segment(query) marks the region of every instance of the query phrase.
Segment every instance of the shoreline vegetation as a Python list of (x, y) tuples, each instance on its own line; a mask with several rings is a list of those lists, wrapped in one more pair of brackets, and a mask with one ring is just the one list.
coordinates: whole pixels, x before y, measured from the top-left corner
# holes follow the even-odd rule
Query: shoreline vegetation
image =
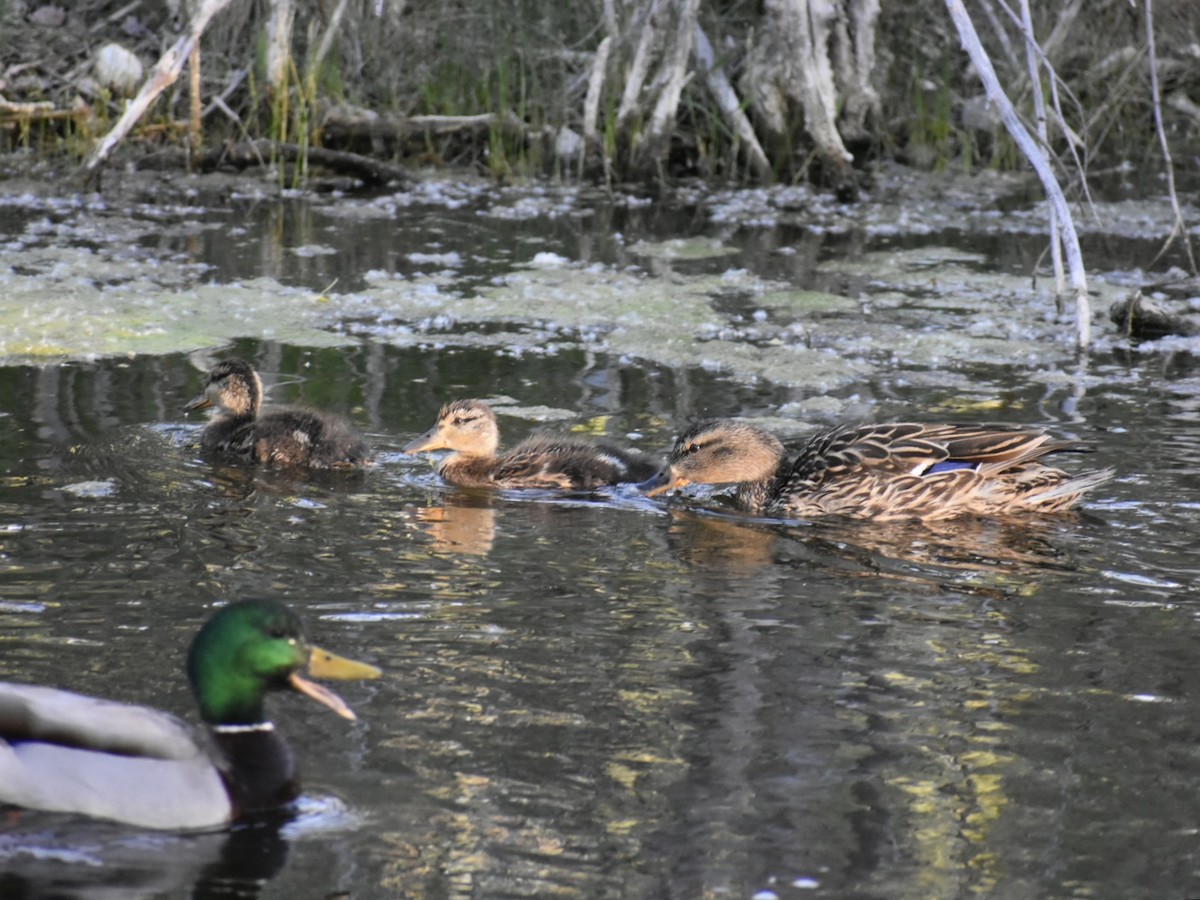
[[(301, 151), (283, 155), (303, 174), (313, 149), (352, 154), (392, 165), (468, 165), (500, 178), (549, 174), (622, 184), (694, 176), (746, 182), (813, 180), (853, 195), (861, 163), (884, 155), (918, 167), (1018, 167), (1026, 164), (980, 74), (979, 59), (989, 60), (1005, 93), (1062, 176), (1133, 158), (1152, 166), (1164, 156), (1155, 145), (1155, 110), (1168, 145), (1195, 147), (1200, 135), (1200, 7), (1189, 0), (1074, 0), (1045, 9), (993, 0), (912, 5), (878, 0), (771, 0), (715, 4), (689, 0), (448, 4), (406, 0), (77, 0), (0, 0), (0, 151), (62, 152), (91, 164), (126, 116), (132, 119), (120, 136), (136, 157), (175, 147), (183, 164), (214, 166), (227, 145), (255, 155), (274, 143)], [(964, 50), (959, 18), (973, 20), (982, 57)]]
[(1077, 346), (1090, 343), (1088, 288), (1071, 214), (1087, 208), (1089, 170), (1121, 166), (1164, 174), (1176, 220), (1163, 248), (1181, 242), (1194, 275), (1198, 270), (1175, 189), (1174, 158), (1192, 158), (1200, 142), (1200, 5), (1191, 0), (1073, 0), (1049, 5), (1020, 0), (950, 0), (926, 5), (877, 0), (622, 0), (435, 3), (425, 0), (115, 0), (0, 0), (0, 152), (76, 165), (78, 186), (95, 186), (114, 157), (133, 167), (198, 171), (265, 166), (287, 187), (307, 185), (318, 171), (367, 185), (406, 184), (417, 167), (465, 167), (501, 181), (547, 175), (605, 185), (660, 185), (691, 177), (743, 185), (808, 181), (830, 188), (845, 202), (858, 198), (868, 162), (884, 158), (925, 169), (1033, 168), (1049, 200), (1049, 252), (1059, 304), (1075, 309)]

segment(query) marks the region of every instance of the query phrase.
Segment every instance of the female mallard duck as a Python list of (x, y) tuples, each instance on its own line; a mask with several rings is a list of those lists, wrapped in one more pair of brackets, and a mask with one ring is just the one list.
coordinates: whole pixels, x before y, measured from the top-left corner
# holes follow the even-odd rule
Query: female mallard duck
[(747, 511), (805, 518), (834, 515), (880, 521), (914, 519), (933, 521), (964, 515), (998, 516), (1029, 512), (1046, 513), (1064, 510), (1079, 500), (1082, 494), (1112, 478), (1113, 469), (1094, 470), (1072, 475), (1039, 462), (1042, 456), (1058, 451), (1082, 451), (1087, 449), (1075, 442), (1055, 440), (1040, 429), (1005, 425), (933, 425), (905, 423), (840, 426), (809, 439), (795, 460), (789, 463), (780, 439), (755, 425), (728, 419), (699, 421), (678, 438), (665, 468), (641, 486), (650, 496), (691, 483), (737, 483), (737, 503)]
[(244, 815), (285, 805), (298, 795), (297, 777), (290, 749), (264, 716), (263, 703), (267, 691), (290, 689), (320, 702), (348, 720), (356, 716), (336, 694), (300, 676), (299, 670), (307, 666), (310, 675), (329, 678), (375, 678), (379, 669), (335, 656), (307, 644), (299, 618), (285, 606), (270, 601), (244, 601), (225, 606), (210, 619), (192, 641), (186, 668), (206, 728), (202, 733), (167, 713), (44, 687), (0, 682), (0, 804), (86, 815), (151, 828), (179, 830), (221, 827)]
[(535, 436), (498, 455), (499, 430), (495, 415), (486, 403), (475, 399), (453, 401), (442, 407), (434, 427), (405, 446), (402, 452), (411, 453), (441, 449), (456, 451), (439, 466), (438, 473), (442, 479), (457, 486), (510, 489), (533, 488), (579, 490), (593, 490), (602, 486), (642, 481), (658, 469), (658, 462), (642, 454), (605, 443), (596, 443), (559, 436)]
[(254, 368), (241, 359), (231, 358), (219, 363), (208, 373), (203, 393), (185, 406), (185, 411), (217, 407), (217, 412), (200, 433), (202, 450), (246, 458), (264, 464), (318, 468), (348, 468), (369, 465), (369, 450), (363, 438), (347, 423), (337, 418), (307, 409), (287, 408), (261, 413), (263, 389), (261, 380)]

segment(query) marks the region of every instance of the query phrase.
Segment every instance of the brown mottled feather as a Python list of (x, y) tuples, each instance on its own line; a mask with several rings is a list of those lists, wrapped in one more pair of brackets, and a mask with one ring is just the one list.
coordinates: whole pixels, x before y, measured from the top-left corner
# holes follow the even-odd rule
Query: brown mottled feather
[(432, 429), (405, 446), (404, 453), (441, 449), (456, 451), (440, 465), (438, 472), (442, 479), (457, 486), (508, 489), (534, 489), (593, 490), (602, 486), (642, 481), (657, 470), (659, 462), (634, 451), (601, 442), (592, 442), (560, 436), (542, 435), (533, 436), (510, 450), (499, 452), (499, 429), (494, 412), (483, 401), (469, 399), (454, 401), (443, 406)]
[[(1008, 425), (933, 425), (898, 423), (841, 426), (814, 436), (790, 464), (778, 439), (761, 428), (735, 420), (719, 419), (696, 423), (678, 439), (665, 468), (648, 485), (653, 493), (690, 482), (738, 484), (738, 502), (750, 511), (807, 518), (834, 515), (881, 520), (919, 519), (931, 521), (963, 515), (1002, 515), (1019, 512), (1056, 512), (1072, 506), (1086, 492), (1113, 477), (1110, 469), (1088, 471), (1073, 475), (1039, 462), (1043, 456), (1058, 451), (1087, 449), (1075, 442), (1056, 440), (1039, 429)], [(964, 462), (976, 466), (927, 474), (930, 468), (944, 462)]]

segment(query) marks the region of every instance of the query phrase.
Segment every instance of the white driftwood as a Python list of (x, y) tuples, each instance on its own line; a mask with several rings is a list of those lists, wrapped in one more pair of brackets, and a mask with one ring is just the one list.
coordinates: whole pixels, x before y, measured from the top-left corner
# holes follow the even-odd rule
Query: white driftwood
[(832, 0), (764, 0), (764, 21), (761, 40), (755, 50), (742, 83), (763, 126), (769, 131), (775, 143), (784, 144), (788, 129), (788, 100), (803, 109), (805, 127), (819, 156), (839, 180), (845, 180), (852, 159), (837, 129), (836, 120), (839, 102), (830, 53), (833, 23), (836, 11)]
[(600, 100), (609, 57), (613, 42), (613, 37), (611, 33), (603, 39), (597, 48), (591, 69), (584, 103), (583, 124), (583, 135), (586, 146), (594, 143), (598, 132), (598, 121)]
[[(1037, 52), (1028, 0), (1020, 0), (1021, 24), (1024, 35), (1026, 52), (1026, 60), (1032, 91), (1037, 131), (1042, 147), (1042, 153), (1048, 156), (1049, 148), (1048, 126), (1040, 73), (1040, 62)], [(1067, 294), (1065, 273), (1063, 265), (1062, 244), (1059, 233), (1056, 211), (1052, 203), (1049, 207), (1050, 247), (1054, 275), (1055, 295), (1061, 301)]]
[(770, 163), (760, 144), (751, 124), (742, 107), (741, 101), (725, 73), (716, 63), (711, 43), (702, 27), (696, 24), (694, 53), (700, 66), (705, 71), (708, 86), (727, 121), (744, 146), (751, 169), (760, 177), (768, 177), (771, 173)]
[(659, 78), (662, 84), (645, 131), (635, 145), (635, 151), (647, 163), (651, 157), (658, 158), (660, 149), (665, 146), (673, 127), (681, 95), (690, 77), (687, 64), (691, 55), (699, 5), (699, 0), (679, 0), (677, 7), (678, 20)]
[(294, 0), (272, 0), (266, 30), (266, 78), (268, 87), (276, 96), (285, 89), (291, 60), (291, 49), (295, 10)]
[(136, 97), (132, 99), (121, 117), (85, 162), (83, 168), (84, 175), (90, 179), (101, 164), (152, 104), (159, 94), (177, 80), (194, 46), (214, 15), (230, 4), (233, 0), (205, 0), (194, 15), (187, 33), (165, 51)]
[(1091, 311), (1081, 251), (1071, 215), (1064, 195), (1045, 156), (1034, 139), (1025, 128), (1001, 85), (989, 58), (980, 41), (971, 19), (961, 0), (946, 0), (948, 11), (955, 25), (964, 48), (982, 81), (989, 101), (995, 105), (1008, 132), (1039, 176), (1050, 204), (1055, 207), (1059, 220), (1059, 229), (1066, 255), (1075, 297), (1076, 343), (1083, 350), (1090, 344)]
[(658, 19), (660, 15), (661, 0), (652, 0), (634, 19), (633, 28), (641, 31), (626, 79), (616, 118), (618, 128), (623, 128), (638, 108), (640, 95), (648, 74), (653, 51), (658, 33)]
[(307, 79), (314, 83), (319, 69), (332, 47), (333, 40), (340, 27), (348, 6), (348, 0), (339, 0), (324, 32), (317, 48), (309, 60), (307, 66)]
[(841, 114), (842, 134), (858, 138), (864, 137), (869, 133), (868, 120), (878, 117), (881, 102), (872, 82), (872, 75), (876, 67), (875, 36), (880, 10), (880, 0), (849, 0), (849, 5), (844, 15), (849, 25), (849, 41), (844, 53), (850, 58), (842, 62), (844, 71), (840, 79), (840, 87), (844, 101)]
[(1171, 232), (1155, 261), (1167, 250), (1177, 237), (1182, 239), (1192, 272), (1197, 275), (1197, 264), (1192, 248), (1188, 231), (1179, 203), (1176, 190), (1173, 160), (1162, 121), (1160, 90), (1157, 72), (1157, 63), (1151, 0), (1144, 0), (1148, 53), (1154, 118), (1157, 134), (1163, 155), (1168, 184), (1169, 195), (1175, 217)]

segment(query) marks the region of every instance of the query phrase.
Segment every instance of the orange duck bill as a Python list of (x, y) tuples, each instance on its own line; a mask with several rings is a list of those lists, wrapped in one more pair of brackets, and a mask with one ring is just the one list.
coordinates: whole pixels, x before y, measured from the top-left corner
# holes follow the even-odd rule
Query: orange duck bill
[[(311, 647), (308, 672), (312, 677), (339, 680), (363, 680), (379, 678), (382, 671), (374, 666), (341, 657), (317, 647)], [(287, 678), (292, 689), (326, 706), (343, 718), (355, 721), (356, 715), (339, 696), (330, 690), (303, 677), (296, 671)]]

